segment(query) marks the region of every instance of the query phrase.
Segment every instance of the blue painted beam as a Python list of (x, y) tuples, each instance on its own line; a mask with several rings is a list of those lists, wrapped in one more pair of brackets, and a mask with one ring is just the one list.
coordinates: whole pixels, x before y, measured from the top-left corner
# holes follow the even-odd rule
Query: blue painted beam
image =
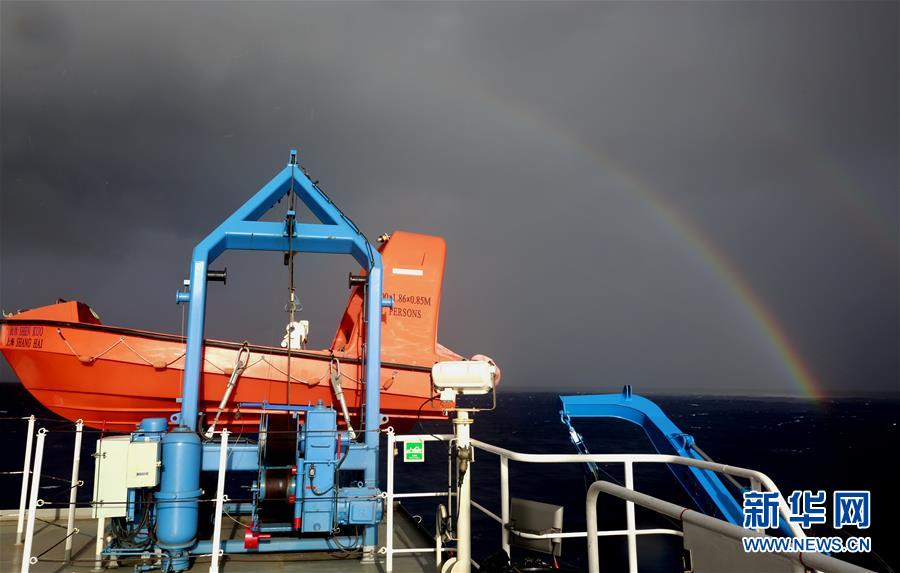
[[(258, 445), (253, 443), (228, 444), (226, 471), (258, 471)], [(363, 470), (373, 464), (376, 460), (377, 452), (366, 445), (353, 443), (341, 467), (342, 470)], [(212, 472), (218, 471), (219, 455), (220, 446), (218, 442), (203, 443), (201, 470)], [(342, 447), (346, 447), (347, 441), (345, 438), (342, 443)]]
[[(380, 345), (383, 296), (381, 259), (376, 251), (377, 263), (370, 266), (366, 294), (366, 335), (365, 394), (366, 398), (365, 409), (365, 434), (364, 443), (376, 454), (366, 466), (364, 470), (364, 485), (375, 489), (378, 484), (378, 472), (379, 458), (377, 454), (379, 448), (381, 419), (380, 402), (381, 381), (380, 376)], [(378, 525), (365, 526), (363, 546), (372, 550), (377, 542)]]
[[(343, 226), (299, 223), (294, 223), (294, 236), (290, 239), (284, 234), (284, 224), (273, 222), (258, 222), (240, 221), (233, 224), (224, 234), (222, 239), (227, 250), (247, 250), (287, 252), (292, 247), (296, 252), (302, 243), (303, 252), (314, 253), (343, 254), (353, 255), (357, 248), (356, 235)], [(357, 256), (365, 253), (356, 253)]]
[[(367, 341), (373, 349), (367, 361), (367, 375), (378, 381), (380, 373), (381, 258), (379, 254), (368, 242), (355, 226), (308, 178), (295, 164), (289, 164), (195, 247), (192, 256), (189, 295), (179, 297), (179, 301), (189, 300), (187, 339), (182, 402), (182, 424), (196, 430), (200, 372), (202, 368), (203, 339), (205, 328), (206, 272), (210, 264), (227, 249), (323, 253), (350, 254), (368, 271), (370, 299), (377, 296), (378, 300), (367, 300), (367, 316), (379, 316), (378, 320), (368, 320)], [(288, 239), (282, 223), (256, 221), (289, 192), (294, 191), (320, 220), (320, 224), (294, 223), (294, 236)], [(378, 405), (380, 417), (379, 397), (374, 397), (373, 405)]]
[[(342, 254), (349, 254), (367, 271), (367, 281), (365, 308), (365, 399), (364, 420), (365, 444), (372, 455), (364, 459), (364, 481), (366, 486), (377, 487), (380, 419), (380, 346), (382, 306), (382, 263), (380, 255), (368, 242), (359, 230), (300, 169), (292, 151), (290, 163), (197, 245), (192, 254), (189, 291), (178, 295), (177, 301), (189, 304), (185, 365), (183, 380), (180, 424), (192, 432), (197, 430), (201, 375), (203, 367), (207, 272), (209, 265), (227, 249)], [(298, 223), (289, 215), (284, 223), (260, 222), (259, 218), (292, 190), (319, 220), (320, 224)], [(377, 526), (367, 526), (364, 535), (364, 545), (371, 550), (377, 541)], [(195, 467), (184, 467), (182, 471), (192, 473), (201, 471), (201, 462), (199, 458)], [(246, 463), (238, 459), (239, 466)]]
[[(257, 444), (253, 443), (232, 443), (227, 446), (226, 471), (257, 471), (259, 460), (259, 449)], [(217, 442), (208, 442), (203, 444), (202, 459), (202, 463), (201, 467), (202, 471), (218, 471), (220, 444)]]
[[(586, 395), (560, 396), (561, 408), (560, 414), (564, 422), (569, 418), (614, 418), (624, 420), (641, 427), (658, 453), (700, 459), (704, 459), (692, 449), (693, 438), (679, 429), (655, 403), (641, 396), (631, 393), (629, 386), (623, 393)], [(743, 510), (731, 493), (714, 472), (686, 466), (668, 465), (673, 474), (700, 509), (706, 513), (717, 513), (733, 524), (742, 525)]]

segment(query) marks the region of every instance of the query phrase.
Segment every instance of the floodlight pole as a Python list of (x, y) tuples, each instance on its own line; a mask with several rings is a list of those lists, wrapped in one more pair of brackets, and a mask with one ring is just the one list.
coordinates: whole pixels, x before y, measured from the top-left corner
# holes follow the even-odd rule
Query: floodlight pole
[(473, 422), (467, 410), (458, 410), (453, 421), (457, 445), (457, 465), (459, 476), (458, 490), (459, 508), (457, 520), (457, 560), (452, 569), (452, 573), (470, 573), (471, 569), (471, 470), (474, 460), (470, 440), (470, 427)]

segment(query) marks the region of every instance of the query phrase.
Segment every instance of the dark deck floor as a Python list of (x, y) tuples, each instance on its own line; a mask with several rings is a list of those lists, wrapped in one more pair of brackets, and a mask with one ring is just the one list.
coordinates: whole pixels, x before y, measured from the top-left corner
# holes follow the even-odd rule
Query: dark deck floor
[[(358, 556), (348, 557), (324, 553), (292, 553), (284, 554), (236, 555), (226, 558), (219, 569), (224, 573), (257, 572), (261, 571), (319, 573), (359, 571), (369, 573), (385, 572), (383, 555), (378, 555), (375, 563), (362, 563)], [(95, 567), (94, 556), (97, 522), (90, 519), (77, 519), (75, 526), (81, 531), (73, 537), (73, 560), (70, 564), (61, 563), (64, 556), (64, 542), (51, 550), (29, 569), (36, 573), (55, 573), (89, 571)], [(20, 571), (23, 546), (14, 544), (17, 510), (0, 510), (0, 572), (9, 573)], [(65, 511), (58, 513), (54, 510), (38, 510), (32, 554), (39, 555), (65, 537), (66, 518)], [(395, 548), (430, 547), (434, 543), (403, 510), (395, 511), (395, 525), (394, 544)], [(394, 571), (400, 573), (430, 572), (435, 570), (433, 553), (394, 555)], [(223, 538), (241, 538), (244, 530), (227, 518), (223, 518)], [(191, 571), (208, 571), (211, 559), (200, 557), (194, 561)], [(380, 546), (384, 543), (385, 527), (382, 523), (379, 534)], [(124, 563), (120, 570), (126, 571), (132, 568)]]

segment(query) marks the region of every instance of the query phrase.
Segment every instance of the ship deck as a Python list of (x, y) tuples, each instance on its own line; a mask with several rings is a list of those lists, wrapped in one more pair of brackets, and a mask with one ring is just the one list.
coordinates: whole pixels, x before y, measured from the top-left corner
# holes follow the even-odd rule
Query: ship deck
[[(84, 510), (78, 510), (75, 526), (81, 531), (73, 537), (72, 562), (63, 564), (65, 543), (52, 547), (65, 537), (66, 517), (65, 510), (37, 510), (32, 555), (39, 555), (47, 551), (29, 571), (36, 573), (61, 573), (75, 571), (90, 571), (95, 567), (94, 554), (96, 542), (96, 520), (90, 519)], [(374, 563), (362, 563), (357, 554), (349, 557), (325, 553), (304, 553), (239, 555), (227, 556), (219, 566), (222, 573), (237, 573), (253, 571), (320, 573), (343, 572), (380, 573), (385, 571), (383, 555)], [(19, 571), (21, 567), (23, 545), (15, 545), (17, 510), (0, 510), (0, 571)], [(395, 525), (394, 544), (396, 548), (429, 547), (434, 543), (417, 523), (403, 510), (395, 512)], [(394, 571), (398, 573), (416, 573), (435, 570), (433, 553), (395, 555)], [(223, 539), (241, 539), (244, 530), (228, 518), (223, 518)], [(194, 560), (190, 572), (209, 571), (210, 557), (200, 557)], [(384, 540), (385, 526), (382, 522), (378, 539)], [(130, 569), (130, 564), (123, 562), (120, 570)]]

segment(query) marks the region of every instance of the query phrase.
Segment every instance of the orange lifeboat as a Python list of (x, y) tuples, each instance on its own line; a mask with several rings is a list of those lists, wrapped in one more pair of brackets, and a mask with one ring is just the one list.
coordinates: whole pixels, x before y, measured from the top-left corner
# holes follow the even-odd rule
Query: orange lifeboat
[[(168, 417), (180, 410), (186, 339), (182, 336), (104, 325), (89, 305), (74, 301), (61, 301), (56, 304), (13, 314), (0, 321), (0, 349), (24, 386), (38, 400), (55, 413), (70, 420), (83, 419), (87, 426), (112, 431), (130, 431), (144, 417)], [(339, 379), (353, 425), (357, 427), (364, 395), (362, 353), (363, 286), (355, 286), (352, 291), (329, 350), (290, 350), (283, 348), (206, 339), (199, 408), (210, 421), (215, 416), (235, 367), (244, 366), (236, 378), (234, 389), (217, 423), (252, 432), (258, 424), (260, 409), (240, 404), (281, 404), (336, 403), (331, 377)], [(433, 395), (429, 372), (434, 362), (463, 359), (436, 341), (446, 246), (442, 238), (398, 231), (380, 246), (384, 267), (384, 295), (394, 297), (394, 308), (384, 310), (382, 330), (381, 411), (398, 431), (411, 426), (418, 419), (441, 418), (441, 403)]]

